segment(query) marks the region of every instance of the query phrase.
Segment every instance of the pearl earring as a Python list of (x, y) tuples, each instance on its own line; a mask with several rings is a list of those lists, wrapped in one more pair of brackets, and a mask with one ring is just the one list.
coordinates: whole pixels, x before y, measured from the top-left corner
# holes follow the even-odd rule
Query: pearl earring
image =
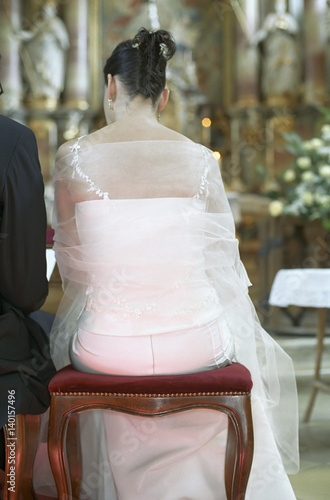
[(114, 109), (113, 108), (113, 103), (112, 99), (108, 99), (108, 105), (110, 110)]

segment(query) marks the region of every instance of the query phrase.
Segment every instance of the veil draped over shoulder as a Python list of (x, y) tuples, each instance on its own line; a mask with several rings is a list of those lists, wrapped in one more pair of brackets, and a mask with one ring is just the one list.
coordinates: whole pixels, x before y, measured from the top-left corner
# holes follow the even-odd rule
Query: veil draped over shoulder
[[(215, 314), (231, 333), (235, 344), (235, 359), (246, 366), (252, 374), (253, 386), (252, 394), (256, 452), (255, 466), (266, 467), (262, 462), (272, 456), (271, 449), (278, 450), (288, 474), (298, 470), (298, 418), (295, 376), (291, 359), (262, 327), (248, 294), (249, 280), (240, 258), (233, 219), (220, 174), (218, 163), (211, 151), (190, 141), (139, 141), (95, 144), (90, 137), (83, 137), (71, 147), (71, 152), (57, 161), (54, 177), (56, 204), (54, 219), (56, 257), (63, 283), (64, 296), (51, 335), (52, 357), (58, 369), (69, 363), (69, 344), (77, 329), (78, 319), (86, 308), (93, 309), (93, 294), (98, 286), (99, 307), (108, 307), (106, 312), (122, 319), (121, 324), (130, 326), (129, 335), (140, 335), (144, 331), (139, 326), (141, 313), (147, 318), (149, 331), (156, 335), (166, 330), (166, 326), (176, 329), (203, 323)], [(80, 211), (91, 200), (100, 200), (94, 206), (98, 213), (96, 228), (94, 223), (81, 227)], [(193, 291), (197, 282), (200, 287), (202, 279), (212, 283), (214, 294), (201, 303), (194, 302)], [(176, 291), (183, 279), (188, 283), (187, 289), (192, 291), (186, 303), (177, 304)], [(113, 240), (122, 250), (123, 259), (113, 267)], [(142, 236), (135, 228), (141, 226), (141, 219), (147, 229)], [(135, 298), (138, 289), (144, 290), (138, 304)], [(123, 221), (122, 206), (131, 216)], [(268, 461), (268, 474), (276, 474)], [(263, 446), (267, 455), (257, 454)], [(173, 206), (168, 200), (179, 199)], [(166, 226), (166, 238), (161, 230)], [(261, 474), (254, 481), (262, 481)], [(124, 329), (119, 334), (128, 335)]]

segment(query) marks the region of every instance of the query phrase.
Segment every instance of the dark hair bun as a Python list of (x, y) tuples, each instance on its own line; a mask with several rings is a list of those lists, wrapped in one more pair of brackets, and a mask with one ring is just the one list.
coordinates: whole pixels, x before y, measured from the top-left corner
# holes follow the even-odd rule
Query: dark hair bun
[(118, 75), (125, 87), (127, 92), (131, 98), (141, 95), (146, 99), (150, 98), (155, 105), (165, 86), (166, 80), (166, 69), (167, 61), (172, 58), (176, 50), (176, 44), (171, 34), (165, 30), (149, 31), (142, 27), (133, 39), (124, 41), (118, 44), (104, 66), (104, 74), (105, 84), (107, 84), (107, 74)]
[(156, 57), (163, 56), (165, 59), (167, 61), (172, 58), (175, 53), (176, 49), (176, 44), (172, 36), (169, 32), (164, 30), (150, 31), (142, 27), (132, 41), (132, 47), (137, 49), (144, 53), (148, 54), (148, 53), (152, 54)]

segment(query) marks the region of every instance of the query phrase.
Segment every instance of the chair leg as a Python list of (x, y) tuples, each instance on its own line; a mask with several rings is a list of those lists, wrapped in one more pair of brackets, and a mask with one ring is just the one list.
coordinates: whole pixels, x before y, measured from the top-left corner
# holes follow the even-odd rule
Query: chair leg
[(3, 500), (19, 500), (20, 497), (26, 500), (35, 500), (35, 496), (33, 486), (33, 466), (38, 443), (40, 423), (40, 415), (17, 415), (15, 419), (15, 427), (10, 427), (8, 423), (5, 427), (5, 442), (7, 454), (5, 474), (4, 493)]
[[(79, 491), (77, 496), (76, 491), (72, 492), (72, 486), (67, 471), (66, 462), (67, 464), (66, 441), (67, 432), (70, 418), (68, 414), (67, 406), (65, 402), (65, 398), (52, 397), (51, 400), (49, 425), (48, 446), (48, 451), (50, 463), (56, 486), (59, 499), (63, 499), (78, 500), (79, 496)], [(70, 450), (72, 453), (72, 448)]]
[(78, 414), (75, 414), (70, 417), (68, 427), (68, 431), (67, 433), (68, 437), (66, 445), (69, 467), (69, 471), (71, 483), (71, 489), (75, 498), (79, 498), (80, 493), (81, 481), (81, 456), (80, 439), (78, 421)]
[(227, 500), (232, 500), (232, 486), (236, 460), (237, 450), (237, 435), (235, 427), (230, 416), (228, 416), (228, 421), (227, 440), (225, 462), (225, 484)]
[(225, 467), (225, 483), (227, 498), (229, 500), (244, 500), (250, 472), (253, 456), (253, 435), (252, 418), (250, 396), (232, 396), (231, 401), (231, 408), (228, 408), (228, 430)]
[(24, 418), (25, 425), (24, 430), (24, 450), (21, 479), (20, 490), (24, 499), (25, 500), (35, 500), (36, 497), (34, 492), (33, 483), (33, 467), (38, 445), (40, 426), (40, 415), (25, 415)]

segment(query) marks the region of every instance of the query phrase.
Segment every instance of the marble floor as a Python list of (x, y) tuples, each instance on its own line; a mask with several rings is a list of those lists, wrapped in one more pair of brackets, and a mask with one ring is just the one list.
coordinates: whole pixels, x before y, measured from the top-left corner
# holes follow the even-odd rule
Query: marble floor
[[(309, 422), (303, 422), (305, 413), (311, 393), (315, 360), (315, 336), (298, 336), (274, 335), (275, 339), (293, 359), (297, 380), (300, 420), (300, 452), (301, 468), (298, 474), (290, 476), (290, 480), (298, 500), (330, 500), (330, 393), (318, 392)], [(330, 382), (330, 337), (327, 336), (324, 343), (324, 350), (321, 368), (322, 380)]]

